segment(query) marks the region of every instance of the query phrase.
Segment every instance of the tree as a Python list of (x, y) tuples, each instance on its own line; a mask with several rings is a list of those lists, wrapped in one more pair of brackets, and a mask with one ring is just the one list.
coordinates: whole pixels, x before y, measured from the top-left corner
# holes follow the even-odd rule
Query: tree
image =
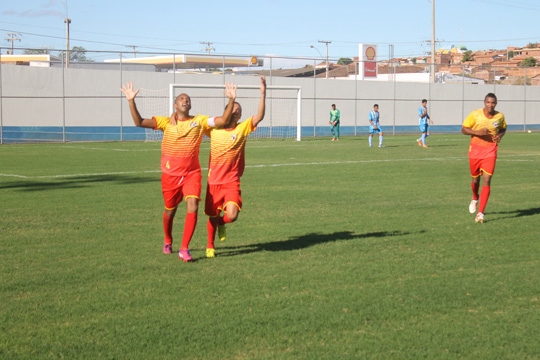
[(26, 55), (35, 54), (49, 54), (49, 49), (44, 47), (40, 49), (28, 49), (24, 50), (24, 54)]
[(463, 53), (462, 62), (472, 61), (473, 60), (472, 55), (472, 51), (470, 50), (468, 50)]
[(540, 44), (537, 42), (533, 43), (529, 43), (527, 46), (527, 48), (536, 48), (540, 47)]
[(515, 55), (514, 50), (513, 52), (512, 50), (508, 52), (507, 55), (508, 59), (512, 59)]
[[(78, 46), (73, 46), (71, 50), (70, 51), (69, 57), (70, 61), (81, 62), (89, 62), (93, 61), (93, 60), (85, 56), (87, 51), (84, 47)], [(61, 58), (65, 60), (65, 52), (62, 52), (57, 55)]]
[(349, 58), (345, 58), (343, 57), (339, 59), (337, 63), (339, 65), (347, 65), (353, 62), (353, 60)]
[(536, 59), (533, 57), (527, 57), (520, 63), (520, 67), (532, 67), (536, 66)]
[(415, 58), (414, 56), (411, 61), (412, 61), (413, 64), (416, 64), (417, 60), (416, 56)]

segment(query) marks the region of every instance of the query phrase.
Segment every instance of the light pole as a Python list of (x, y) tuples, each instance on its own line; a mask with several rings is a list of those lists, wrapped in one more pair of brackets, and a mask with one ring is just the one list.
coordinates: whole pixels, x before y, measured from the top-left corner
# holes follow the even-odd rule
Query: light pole
[(432, 29), (431, 48), (431, 82), (435, 83), (435, 0), (431, 0), (432, 8)]
[(328, 59), (328, 45), (332, 42), (330, 41), (324, 41), (320, 40), (317, 42), (321, 43), (325, 43), (326, 45), (326, 78), (328, 79), (329, 66)]
[(65, 18), (64, 21), (66, 24), (66, 68), (70, 67), (69, 66), (69, 60), (70, 56), (69, 47), (69, 24), (71, 23), (71, 19), (67, 18)]
[(319, 54), (322, 59), (324, 59), (323, 55), (322, 54), (315, 46), (311, 45), (310, 44), (310, 48), (312, 48), (316, 50)]

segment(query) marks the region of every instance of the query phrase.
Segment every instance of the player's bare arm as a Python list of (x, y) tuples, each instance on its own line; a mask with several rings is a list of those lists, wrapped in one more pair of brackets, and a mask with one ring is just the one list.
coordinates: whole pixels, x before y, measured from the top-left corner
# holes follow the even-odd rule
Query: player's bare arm
[(261, 76), (261, 84), (260, 88), (261, 92), (261, 96), (260, 100), (257, 114), (252, 118), (252, 124), (255, 128), (261, 120), (262, 121), (265, 115), (265, 111), (266, 89), (266, 81), (265, 76)]
[(216, 127), (223, 127), (230, 122), (236, 96), (237, 85), (233, 83), (225, 83), (225, 90), (222, 92), (228, 97), (229, 101), (225, 110), (222, 116), (214, 118), (215, 123)]
[(129, 104), (130, 110), (134, 123), (138, 127), (151, 128), (155, 128), (155, 121), (152, 119), (143, 119), (137, 109), (135, 102), (135, 98), (139, 92), (140, 89), (134, 90), (132, 82), (127, 82), (126, 85), (122, 84), (122, 88), (120, 90), (124, 93)]
[(493, 136), (493, 140), (495, 143), (499, 143), (504, 135), (505, 135), (506, 131), (506, 129), (503, 129), (499, 130), (498, 134), (497, 134)]

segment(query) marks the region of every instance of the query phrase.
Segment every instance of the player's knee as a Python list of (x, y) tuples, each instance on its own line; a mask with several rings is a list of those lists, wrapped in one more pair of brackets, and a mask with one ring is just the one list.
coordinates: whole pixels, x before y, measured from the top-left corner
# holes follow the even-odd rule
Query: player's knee
[(197, 198), (188, 198), (187, 200), (186, 198), (187, 212), (192, 213), (198, 212), (198, 208), (199, 202)]
[(233, 222), (237, 220), (239, 213), (238, 208), (235, 206), (230, 206), (227, 210), (227, 216), (229, 219), (229, 220)]

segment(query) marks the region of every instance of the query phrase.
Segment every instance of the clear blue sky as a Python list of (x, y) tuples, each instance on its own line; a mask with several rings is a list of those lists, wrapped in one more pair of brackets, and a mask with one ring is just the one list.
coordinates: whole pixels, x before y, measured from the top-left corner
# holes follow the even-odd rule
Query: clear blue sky
[[(15, 47), (64, 49), (66, 30), (64, 19), (67, 15), (72, 21), (70, 28), (70, 46), (81, 46), (88, 50), (132, 51), (135, 45), (137, 51), (148, 52), (205, 53), (206, 45), (199, 42), (210, 42), (215, 54), (299, 57), (320, 58), (319, 52), (325, 56), (325, 45), (318, 40), (329, 41), (329, 57), (333, 59), (358, 56), (358, 43), (379, 44), (380, 59), (388, 58), (388, 45), (393, 44), (395, 57), (418, 56), (424, 55), (431, 49), (426, 40), (431, 40), (431, 2), (427, 0), (393, 1), (353, 0), (338, 2), (316, 0), (308, 1), (282, 0), (222, 1), (210, 0), (203, 1), (135, 0), (131, 1), (101, 0), (17, 0), (5, 0), (0, 11), (0, 30), (2, 34), (2, 54), (10, 45), (7, 33), (19, 33)], [(536, 0), (436, 0), (436, 37), (440, 42), (436, 48), (463, 45), (472, 50), (501, 49), (511, 46), (524, 46), (530, 42), (540, 42), (540, 29), (537, 22), (540, 17), (540, 2)], [(99, 61), (112, 56), (91, 54), (92, 59)], [(319, 51), (309, 47), (313, 44)]]

